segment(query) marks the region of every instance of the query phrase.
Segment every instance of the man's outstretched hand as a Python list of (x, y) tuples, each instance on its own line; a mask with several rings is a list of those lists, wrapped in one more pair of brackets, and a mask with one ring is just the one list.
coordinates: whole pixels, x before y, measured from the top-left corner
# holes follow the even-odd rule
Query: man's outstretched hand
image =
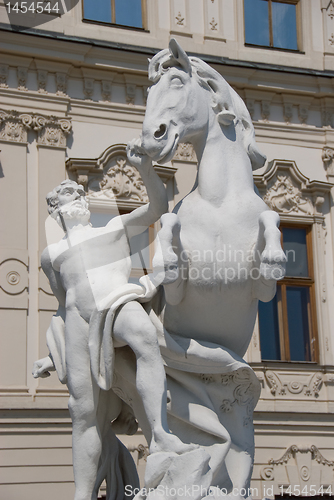
[(47, 357), (37, 360), (34, 364), (32, 373), (34, 378), (45, 378), (50, 376), (50, 371), (54, 371), (55, 367), (53, 362), (51, 358), (48, 355)]

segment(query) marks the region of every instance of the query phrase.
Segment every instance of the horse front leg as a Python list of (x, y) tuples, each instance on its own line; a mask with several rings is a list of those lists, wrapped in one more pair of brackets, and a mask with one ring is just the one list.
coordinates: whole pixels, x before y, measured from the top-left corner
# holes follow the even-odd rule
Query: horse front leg
[(258, 248), (264, 248), (260, 256), (260, 271), (259, 280), (255, 281), (255, 297), (264, 302), (269, 302), (275, 296), (276, 290), (276, 282), (285, 276), (286, 264), (287, 260), (281, 245), (281, 233), (279, 229), (280, 220), (279, 216), (276, 212), (268, 210), (262, 213), (259, 218), (259, 233)]
[(165, 297), (168, 304), (175, 305), (180, 303), (184, 295), (184, 284), (187, 273), (187, 263), (182, 261), (182, 246), (180, 238), (180, 231), (181, 227), (178, 215), (174, 213), (163, 214), (160, 220), (162, 227), (158, 234), (158, 247), (153, 259), (153, 274), (155, 282), (164, 285)]

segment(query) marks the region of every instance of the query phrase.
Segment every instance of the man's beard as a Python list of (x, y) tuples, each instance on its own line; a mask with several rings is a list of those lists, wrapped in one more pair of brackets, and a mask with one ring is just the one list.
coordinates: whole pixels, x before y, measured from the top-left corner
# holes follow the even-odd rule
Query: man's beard
[(67, 221), (71, 222), (77, 220), (79, 224), (85, 224), (89, 222), (90, 216), (90, 212), (86, 206), (80, 206), (74, 202), (73, 204), (68, 204), (63, 206), (59, 212), (57, 218), (58, 223), (62, 226), (63, 225), (61, 219), (65, 222), (65, 226)]

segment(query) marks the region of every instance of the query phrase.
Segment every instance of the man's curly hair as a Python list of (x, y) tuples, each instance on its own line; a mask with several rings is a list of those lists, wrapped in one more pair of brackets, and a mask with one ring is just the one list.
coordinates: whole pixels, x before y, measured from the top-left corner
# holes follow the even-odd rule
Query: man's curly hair
[(48, 207), (48, 212), (51, 216), (54, 212), (58, 211), (59, 203), (58, 194), (63, 187), (65, 186), (69, 186), (75, 188), (81, 196), (85, 196), (85, 192), (83, 186), (78, 184), (74, 181), (69, 179), (66, 180), (61, 182), (61, 184), (59, 185), (50, 192), (47, 194), (46, 199)]

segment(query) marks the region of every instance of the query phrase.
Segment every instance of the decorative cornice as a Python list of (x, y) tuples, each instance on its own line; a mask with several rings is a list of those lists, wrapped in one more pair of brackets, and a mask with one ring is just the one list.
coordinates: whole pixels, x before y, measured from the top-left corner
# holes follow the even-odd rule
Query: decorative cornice
[[(87, 193), (87, 197), (91, 206), (96, 206), (108, 210), (115, 207), (127, 209), (135, 208), (148, 202), (148, 198), (145, 186), (138, 171), (129, 162), (127, 158), (125, 144), (117, 144), (109, 147), (97, 159), (79, 158), (71, 158), (67, 160), (66, 164), (69, 176), (84, 186)], [(177, 169), (173, 167), (154, 165), (154, 168), (162, 180), (166, 181), (174, 175)]]

